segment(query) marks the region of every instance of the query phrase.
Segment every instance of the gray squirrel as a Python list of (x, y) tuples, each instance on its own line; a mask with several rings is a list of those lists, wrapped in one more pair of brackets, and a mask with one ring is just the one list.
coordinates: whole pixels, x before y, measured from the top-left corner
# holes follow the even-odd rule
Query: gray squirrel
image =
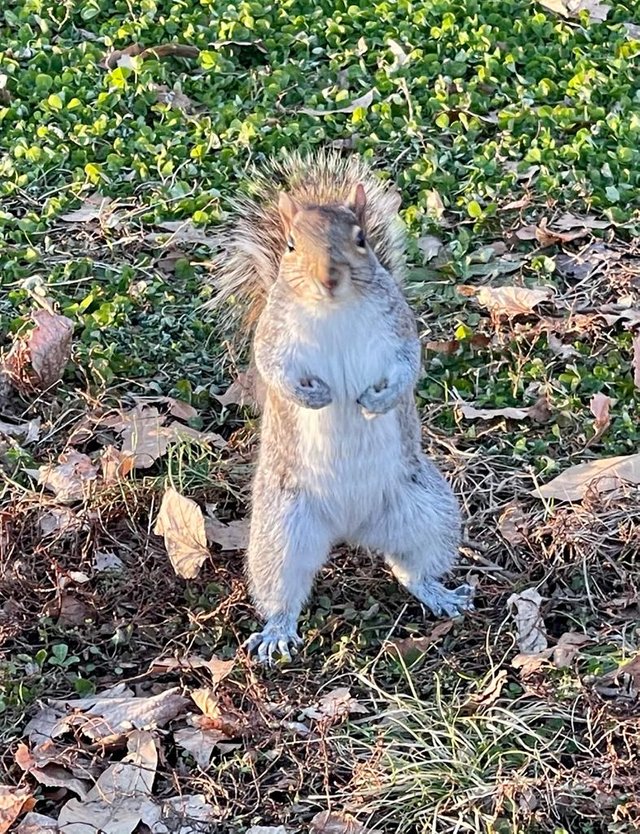
[(402, 292), (404, 261), (404, 228), (398, 216), (400, 201), (396, 191), (379, 180), (362, 158), (320, 152), (306, 156), (295, 152), (253, 174), (251, 194), (234, 202), (234, 213), (220, 231), (221, 254), (215, 267), (216, 305), (243, 314), (242, 332), (253, 333), (253, 360), (264, 394), (260, 448), (252, 493), (252, 512), (246, 570), (252, 598), (266, 624), (244, 644), (263, 662), (271, 663), (276, 652), (290, 661), (290, 651), (301, 643), (296, 625), (317, 573), (337, 543), (359, 545), (381, 553), (399, 582), (436, 616), (454, 617), (472, 609), (472, 588), (466, 585), (451, 591), (438, 581), (451, 567), (457, 555), (460, 527), (459, 505), (445, 478), (421, 451), (421, 430), (413, 392), (420, 365), (420, 348), (415, 319)]

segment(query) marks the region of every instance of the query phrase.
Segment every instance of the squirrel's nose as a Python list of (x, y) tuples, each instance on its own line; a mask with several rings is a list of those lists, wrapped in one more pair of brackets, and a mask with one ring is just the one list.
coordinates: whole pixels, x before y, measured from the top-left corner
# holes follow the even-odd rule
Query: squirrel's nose
[(336, 267), (331, 267), (329, 271), (320, 277), (320, 283), (328, 289), (331, 290), (335, 290), (344, 278), (343, 271)]

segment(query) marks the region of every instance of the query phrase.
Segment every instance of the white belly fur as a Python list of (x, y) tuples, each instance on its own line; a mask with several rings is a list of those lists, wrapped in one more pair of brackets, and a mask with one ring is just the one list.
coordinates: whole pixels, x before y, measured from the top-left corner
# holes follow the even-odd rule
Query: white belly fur
[(336, 537), (347, 538), (366, 520), (381, 509), (385, 489), (396, 480), (402, 464), (399, 423), (396, 411), (366, 419), (356, 401), (362, 392), (385, 377), (393, 363), (397, 340), (385, 326), (381, 314), (374, 308), (364, 308), (361, 301), (356, 312), (348, 307), (332, 311), (324, 318), (313, 317), (295, 326), (296, 363), (304, 372), (321, 378), (329, 385), (333, 398), (331, 405), (319, 410), (297, 408), (301, 465), (300, 477), (306, 488), (320, 499), (334, 525)]

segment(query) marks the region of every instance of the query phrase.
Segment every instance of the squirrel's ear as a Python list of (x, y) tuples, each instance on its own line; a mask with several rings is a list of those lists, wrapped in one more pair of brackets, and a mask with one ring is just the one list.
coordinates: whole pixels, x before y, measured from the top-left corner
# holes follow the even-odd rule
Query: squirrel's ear
[(366, 195), (363, 183), (359, 183), (354, 187), (349, 200), (349, 206), (356, 216), (358, 224), (361, 228), (364, 228), (366, 200)]
[(299, 206), (296, 201), (285, 192), (280, 192), (278, 203), (278, 208), (286, 233), (288, 234), (291, 228), (295, 215), (299, 210)]

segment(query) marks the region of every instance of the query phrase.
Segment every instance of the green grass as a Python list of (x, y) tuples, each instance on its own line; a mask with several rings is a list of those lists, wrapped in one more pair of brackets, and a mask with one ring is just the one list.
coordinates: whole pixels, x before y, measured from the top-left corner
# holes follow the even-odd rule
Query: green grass
[[(640, 45), (625, 24), (640, 25), (636, 3), (614, 2), (604, 23), (556, 15), (537, 2), (486, 0), (415, 2), (141, 2), (8, 0), (0, 11), (0, 350), (7, 349), (43, 296), (74, 322), (73, 354), (60, 385), (45, 393), (0, 395), (0, 419), (43, 418), (42, 440), (34, 446), (0, 438), (0, 562), (2, 597), (0, 681), (3, 783), (23, 778), (12, 759), (18, 736), (39, 699), (91, 692), (144, 673), (151, 659), (166, 653), (232, 656), (256, 621), (243, 587), (241, 554), (215, 553), (196, 581), (175, 578), (160, 540), (150, 533), (165, 479), (227, 519), (245, 515), (257, 423), (240, 409), (222, 409), (215, 397), (242, 364), (205, 311), (211, 250), (205, 242), (177, 245), (159, 223), (187, 219), (206, 234), (228, 210), (229, 198), (247, 185), (247, 168), (287, 149), (332, 145), (363, 155), (400, 186), (409, 238), (409, 292), (425, 341), (460, 342), (453, 352), (427, 351), (418, 393), (426, 445), (456, 485), (469, 519), (462, 570), (479, 580), (478, 613), (442, 636), (408, 669), (384, 641), (430, 633), (433, 625), (367, 556), (346, 556), (324, 571), (301, 624), (307, 647), (294, 666), (265, 675), (241, 662), (220, 688), (222, 700), (247, 726), (236, 747), (216, 755), (205, 774), (164, 735), (166, 757), (156, 790), (166, 794), (203, 792), (219, 810), (224, 834), (270, 824), (305, 830), (313, 814), (330, 807), (386, 832), (479, 831), (488, 834), (627, 834), (637, 823), (634, 704), (622, 685), (599, 680), (638, 653), (637, 489), (572, 507), (543, 506), (529, 494), (534, 484), (583, 459), (636, 452), (640, 395), (633, 382), (633, 331), (594, 317), (598, 307), (622, 299), (640, 307)], [(83, 523), (71, 537), (42, 538), (37, 523), (54, 500), (34, 489), (26, 470), (55, 459), (67, 443), (72, 426), (87, 410), (133, 401), (133, 395), (171, 395), (198, 408), (194, 427), (222, 432), (231, 446), (220, 456), (195, 443), (178, 445), (152, 469), (73, 508)], [(564, 670), (548, 664), (527, 676), (510, 665), (517, 650), (506, 602), (511, 592), (539, 586), (550, 643), (567, 631), (585, 631), (593, 640)], [(461, 286), (552, 285), (556, 299), (535, 315), (496, 322)], [(288, 726), (323, 692), (346, 684), (370, 712), (349, 722), (316, 724), (303, 740)], [(514, 236), (520, 227), (567, 213), (609, 220), (611, 226), (555, 247)], [(548, 422), (460, 421), (453, 404), (460, 398), (486, 408), (530, 405), (545, 393), (552, 412)], [(128, 67), (101, 67), (106, 52), (139, 43), (147, 49), (170, 41), (199, 47), (199, 57), (132, 57)], [(60, 619), (61, 578), (85, 570), (92, 580), (71, 590), (91, 614), (80, 624)], [(96, 191), (113, 200), (103, 220), (81, 225), (61, 219)], [(515, 498), (520, 502), (527, 530), (515, 545), (501, 533), (500, 515)], [(612, 397), (611, 425), (596, 443), (589, 401), (596, 391)], [(115, 550), (125, 564), (123, 574), (92, 574), (95, 550)], [(425, 263), (418, 242), (426, 234), (441, 238), (444, 253)], [(597, 270), (587, 279), (567, 267), (566, 256), (580, 251)], [(185, 94), (189, 112), (158, 102), (158, 85)], [(114, 436), (105, 430), (78, 447), (94, 457)], [(40, 787), (37, 810), (57, 816), (60, 801)], [(503, 686), (489, 703), (474, 698), (503, 672)], [(205, 681), (177, 672), (163, 681), (192, 689)], [(576, 351), (569, 359), (553, 353), (549, 331)], [(371, 104), (347, 114), (338, 111), (371, 90)]]

